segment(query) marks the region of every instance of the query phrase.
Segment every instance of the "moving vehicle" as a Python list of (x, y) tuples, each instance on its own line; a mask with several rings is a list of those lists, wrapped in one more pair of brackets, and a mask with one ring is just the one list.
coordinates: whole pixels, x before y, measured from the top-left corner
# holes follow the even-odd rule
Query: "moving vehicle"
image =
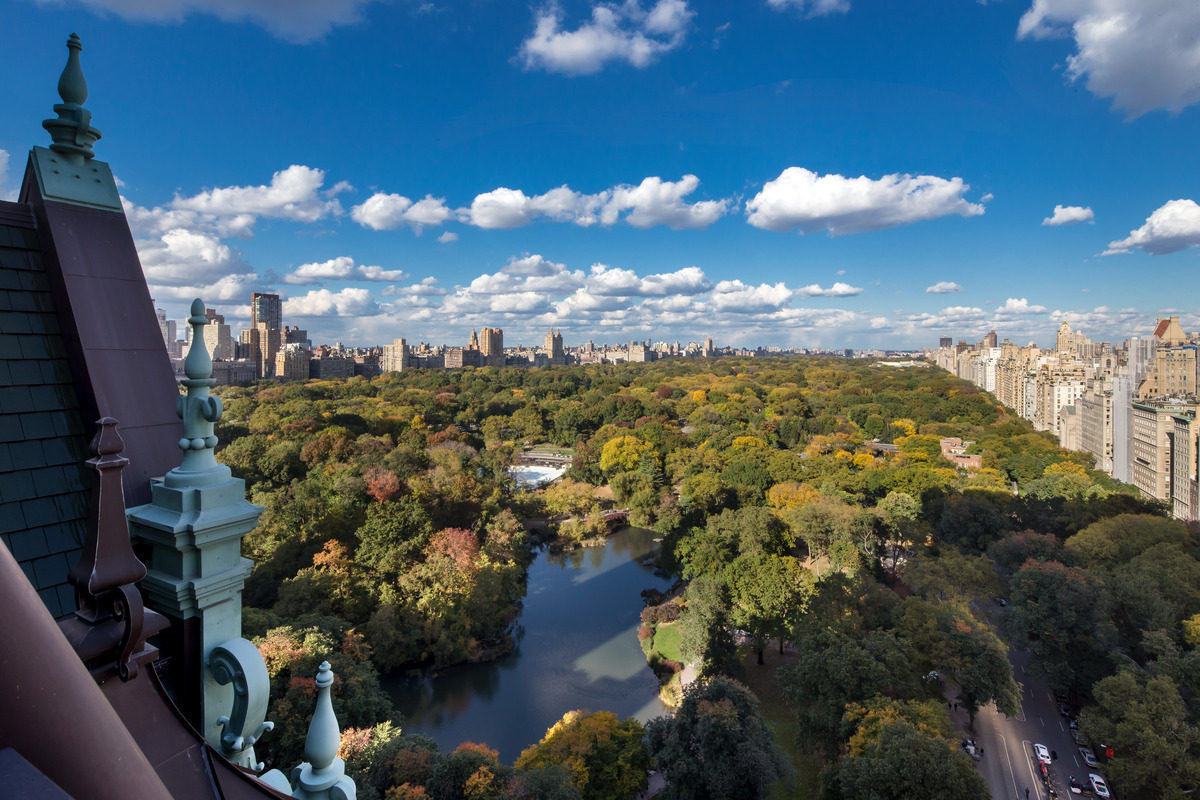
[(1097, 797), (1106, 798), (1110, 798), (1111, 796), (1104, 779), (1099, 774), (1091, 773), (1089, 777), (1093, 790)]
[(1082, 795), (1083, 791), (1082, 786), (1079, 781), (1072, 776), (1070, 776), (1068, 782), (1069, 789), (1072, 794)]
[(1033, 749), (1038, 762), (1038, 763), (1048, 765), (1052, 763), (1051, 755), (1048, 749), (1044, 744), (1033, 744)]

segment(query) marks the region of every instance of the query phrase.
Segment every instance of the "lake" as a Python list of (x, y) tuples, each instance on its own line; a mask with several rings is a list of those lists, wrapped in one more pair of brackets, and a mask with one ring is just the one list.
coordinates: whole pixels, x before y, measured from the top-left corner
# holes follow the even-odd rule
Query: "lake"
[(640, 561), (656, 549), (653, 531), (628, 527), (611, 535), (604, 546), (557, 554), (540, 552), (528, 570), (528, 587), (513, 653), (495, 662), (454, 666), (432, 678), (384, 680), (404, 718), (404, 732), (429, 735), (445, 752), (465, 741), (483, 742), (499, 751), (502, 762), (512, 763), (524, 748), (538, 740), (565, 712), (578, 708), (613, 711), (621, 718), (633, 716), (643, 721), (666, 713), (658, 697), (658, 681), (647, 665), (636, 637), (642, 603), (640, 592), (650, 587), (664, 592), (673, 582), (658, 576)]

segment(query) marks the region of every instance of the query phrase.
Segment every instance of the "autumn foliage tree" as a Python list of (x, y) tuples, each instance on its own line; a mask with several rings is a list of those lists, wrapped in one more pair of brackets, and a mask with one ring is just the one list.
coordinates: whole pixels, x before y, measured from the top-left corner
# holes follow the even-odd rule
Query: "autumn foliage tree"
[(606, 711), (594, 712), (577, 710), (568, 712), (546, 732), (541, 741), (522, 752), (514, 765), (519, 769), (540, 768), (558, 764), (566, 768), (584, 800), (628, 800), (647, 788), (649, 756), (644, 739), (645, 729), (636, 719), (618, 720), (615, 714)]

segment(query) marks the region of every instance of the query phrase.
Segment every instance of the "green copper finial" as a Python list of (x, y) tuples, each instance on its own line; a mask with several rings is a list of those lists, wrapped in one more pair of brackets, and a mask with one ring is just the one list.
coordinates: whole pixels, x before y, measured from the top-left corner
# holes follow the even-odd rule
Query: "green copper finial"
[(50, 134), (54, 142), (50, 148), (75, 164), (82, 164), (84, 160), (93, 158), (92, 146), (101, 136), (100, 131), (91, 126), (91, 112), (81, 107), (89, 95), (79, 56), (82, 46), (77, 34), (72, 33), (67, 42), (68, 58), (58, 82), (58, 92), (63, 102), (53, 106), (58, 118), (43, 120), (43, 126)]
[(305, 761), (292, 771), (292, 796), (304, 800), (352, 800), (356, 795), (356, 788), (352, 779), (345, 775), (345, 766), (343, 760), (337, 757), (340, 740), (340, 729), (332, 707), (330, 691), (334, 678), (329, 662), (323, 661), (319, 667), (315, 683), (318, 691), (316, 704), (305, 742)]
[(59, 79), (57, 90), (64, 103), (82, 106), (88, 95), (87, 85), (80, 65), (79, 54), (82, 48), (80, 37), (76, 33), (71, 33), (66, 45), (69, 50), (68, 60)]
[(212, 364), (211, 357), (204, 343), (203, 329), (209, 323), (205, 313), (205, 306), (200, 298), (195, 298), (190, 307), (190, 315), (187, 321), (192, 327), (192, 343), (185, 361), (185, 371), (188, 378), (194, 380), (211, 379), (212, 371)]
[(177, 413), (183, 421), (183, 435), (178, 444), (184, 454), (182, 464), (168, 473), (165, 479), (166, 485), (173, 488), (198, 487), (229, 479), (230, 469), (216, 462), (213, 452), (218, 440), (214, 432), (214, 423), (222, 417), (223, 407), (220, 398), (211, 395), (210, 389), (217, 382), (212, 377), (212, 361), (205, 344), (203, 331), (208, 322), (203, 302), (197, 297), (191, 304), (188, 322), (192, 327), (192, 341), (184, 364), (187, 377), (180, 382), (188, 391), (177, 399)]

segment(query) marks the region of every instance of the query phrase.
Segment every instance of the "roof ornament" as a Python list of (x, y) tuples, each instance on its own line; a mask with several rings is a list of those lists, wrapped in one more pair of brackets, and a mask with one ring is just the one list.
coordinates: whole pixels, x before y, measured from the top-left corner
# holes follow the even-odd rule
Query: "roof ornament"
[(292, 796), (304, 800), (353, 800), (356, 795), (356, 788), (352, 779), (345, 775), (344, 761), (336, 756), (340, 743), (340, 729), (332, 707), (330, 688), (335, 680), (329, 661), (322, 661), (315, 681), (318, 691), (317, 702), (306, 738), (304, 755), (307, 761), (292, 769)]
[(177, 399), (177, 413), (183, 422), (184, 434), (177, 444), (184, 453), (182, 463), (165, 475), (165, 485), (172, 488), (201, 487), (229, 480), (231, 473), (228, 467), (216, 462), (213, 452), (218, 440), (214, 432), (214, 423), (222, 417), (223, 407), (220, 398), (210, 393), (216, 382), (212, 377), (212, 361), (204, 341), (204, 329), (208, 324), (204, 303), (197, 297), (191, 304), (188, 322), (192, 327), (191, 345), (184, 366), (187, 377), (180, 382), (188, 391)]
[(54, 142), (49, 148), (78, 166), (95, 156), (91, 147), (101, 136), (100, 131), (91, 125), (92, 112), (82, 107), (88, 96), (87, 86), (80, 63), (79, 54), (82, 48), (78, 35), (72, 32), (66, 44), (69, 51), (67, 62), (60, 76), (57, 89), (63, 102), (53, 106), (58, 118), (44, 120), (42, 125), (50, 134)]
[(91, 446), (96, 455), (85, 462), (99, 473), (93, 486), (86, 538), (79, 561), (70, 570), (68, 580), (74, 585), (78, 608), (75, 614), (76, 623), (63, 630), (83, 660), (91, 666), (108, 661), (115, 649), (117, 674), (124, 681), (137, 676), (138, 665), (134, 658), (142, 647), (145, 615), (141, 596), (133, 584), (145, 577), (146, 567), (135, 556), (131, 547), (122, 486), (122, 471), (129, 462), (123, 455), (124, 444), (117, 430), (118, 421), (107, 416), (98, 421), (98, 429)]

